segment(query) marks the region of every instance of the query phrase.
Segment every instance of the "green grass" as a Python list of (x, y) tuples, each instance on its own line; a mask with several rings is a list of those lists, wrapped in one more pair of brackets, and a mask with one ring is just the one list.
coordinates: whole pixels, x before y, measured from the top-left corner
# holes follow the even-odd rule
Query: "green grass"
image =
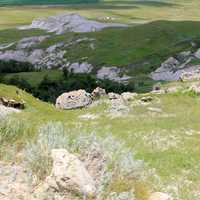
[[(12, 86), (0, 85), (0, 96), (6, 96), (12, 98), (18, 98), (26, 100), (26, 109), (22, 113), (12, 116), (12, 120), (21, 120), (28, 128), (27, 134), (22, 134), (22, 138), (18, 137), (17, 142), (22, 145), (35, 136), (37, 127), (49, 121), (62, 121), (75, 135), (77, 131), (83, 133), (89, 133), (95, 130), (96, 134), (102, 136), (107, 134), (111, 134), (118, 138), (122, 139), (129, 146), (133, 147), (136, 154), (136, 158), (143, 159), (150, 169), (156, 169), (156, 173), (161, 179), (159, 185), (152, 175), (150, 182), (157, 190), (162, 189), (171, 184), (171, 181), (175, 178), (180, 187), (184, 187), (185, 192), (195, 185), (199, 184), (200, 173), (200, 168), (199, 161), (200, 157), (199, 152), (199, 145), (200, 140), (199, 133), (200, 129), (199, 116), (200, 97), (181, 93), (161, 95), (153, 95), (155, 100), (148, 106), (133, 106), (130, 113), (126, 117), (112, 118), (105, 112), (108, 106), (102, 105), (98, 105), (94, 107), (77, 110), (61, 111), (55, 109), (54, 106), (36, 99), (30, 95)], [(94, 120), (82, 120), (78, 117), (87, 113), (93, 113), (99, 117)], [(186, 200), (195, 199), (191, 192), (186, 194), (190, 198), (186, 198), (183, 191), (179, 190), (182, 200)], [(148, 111), (147, 107), (157, 107), (162, 109), (162, 113), (155, 113)], [(181, 180), (186, 181), (192, 181), (191, 185), (182, 185)], [(20, 95), (15, 94), (17, 89)], [(134, 105), (134, 101), (129, 103)], [(183, 174), (187, 171), (187, 174)]]

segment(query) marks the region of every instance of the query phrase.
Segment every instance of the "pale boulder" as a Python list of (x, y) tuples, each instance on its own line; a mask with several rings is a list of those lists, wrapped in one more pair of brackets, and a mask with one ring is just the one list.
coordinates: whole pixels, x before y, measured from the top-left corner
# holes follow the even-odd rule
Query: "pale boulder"
[(51, 174), (46, 180), (50, 188), (54, 188), (56, 191), (61, 192), (67, 191), (70, 192), (77, 192), (83, 195), (90, 197), (94, 197), (96, 193), (96, 188), (95, 183), (93, 179), (87, 170), (82, 162), (74, 155), (70, 153), (65, 149), (53, 149), (51, 153), (51, 156), (53, 160), (53, 167), (51, 173)]
[(72, 109), (81, 108), (86, 106), (92, 103), (92, 100), (91, 95), (84, 90), (76, 90), (78, 91), (73, 91), (66, 93), (64, 93), (57, 98), (56, 103), (56, 108), (63, 109)]

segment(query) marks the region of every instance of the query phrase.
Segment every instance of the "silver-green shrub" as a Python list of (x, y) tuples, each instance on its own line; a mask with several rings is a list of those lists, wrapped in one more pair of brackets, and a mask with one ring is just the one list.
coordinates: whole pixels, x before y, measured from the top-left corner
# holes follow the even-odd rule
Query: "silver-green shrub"
[[(72, 133), (71, 129), (66, 132), (66, 130), (63, 124), (59, 122), (55, 123), (52, 122), (40, 127), (38, 135), (35, 141), (27, 144), (25, 150), (25, 155), (27, 163), (32, 170), (38, 177), (42, 178), (46, 177), (48, 173), (50, 173), (52, 162), (50, 155), (52, 149), (59, 148), (65, 148), (72, 153), (80, 156), (80, 160), (82, 160), (90, 173), (96, 181), (97, 187), (97, 193), (96, 200), (111, 199), (115, 199), (119, 197), (124, 200), (131, 200), (135, 198), (129, 193), (129, 189), (128, 187), (124, 194), (120, 191), (110, 191), (109, 188), (115, 181), (116, 177), (126, 182), (126, 180), (130, 181), (130, 179), (137, 179), (143, 169), (143, 162), (134, 159), (133, 151), (129, 148), (121, 141), (117, 140), (109, 134), (104, 137), (99, 137), (94, 133), (89, 135), (81, 134), (79, 130), (75, 130), (79, 133)], [(116, 192), (111, 195), (112, 192)]]

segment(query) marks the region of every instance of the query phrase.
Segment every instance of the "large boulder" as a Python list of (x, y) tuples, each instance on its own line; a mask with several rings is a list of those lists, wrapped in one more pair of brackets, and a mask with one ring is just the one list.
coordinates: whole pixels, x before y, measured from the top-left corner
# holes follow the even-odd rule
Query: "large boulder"
[(56, 103), (56, 108), (63, 109), (72, 109), (81, 108), (86, 106), (92, 103), (92, 100), (91, 95), (84, 90), (76, 90), (78, 91), (67, 92), (69, 93), (64, 93), (60, 96), (57, 98)]
[(54, 188), (56, 191), (61, 192), (67, 191), (72, 192), (77, 192), (86, 196), (90, 197), (94, 197), (96, 192), (95, 182), (91, 176), (88, 172), (83, 163), (74, 155), (70, 153), (65, 149), (53, 149), (51, 154), (53, 161), (53, 167), (51, 173), (51, 174), (46, 180), (50, 188)]

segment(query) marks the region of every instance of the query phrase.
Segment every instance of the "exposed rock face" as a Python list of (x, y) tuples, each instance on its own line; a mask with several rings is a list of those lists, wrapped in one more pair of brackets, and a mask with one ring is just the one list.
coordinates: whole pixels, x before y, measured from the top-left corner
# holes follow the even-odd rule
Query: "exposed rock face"
[(127, 82), (131, 77), (124, 75), (121, 76), (120, 73), (121, 75), (121, 70), (117, 67), (103, 67), (97, 71), (97, 78), (102, 79), (106, 79), (118, 82)]
[(159, 192), (156, 192), (152, 194), (151, 195), (149, 199), (150, 200), (172, 200), (172, 199), (168, 194)]
[(74, 73), (90, 73), (92, 71), (93, 67), (92, 65), (86, 62), (81, 63), (80, 64), (78, 63), (74, 63), (70, 65), (68, 69)]
[(93, 90), (92, 95), (93, 98), (98, 98), (102, 96), (105, 96), (106, 94), (106, 93), (105, 89), (98, 87), (97, 88)]
[(199, 79), (200, 75), (199, 76), (200, 66), (198, 65), (196, 65), (191, 62), (191, 61), (195, 60), (200, 59), (200, 49), (199, 49), (194, 53), (193, 53), (190, 51), (186, 51), (182, 52), (177, 55), (176, 54), (176, 58), (172, 57), (168, 58), (165, 62), (162, 63), (160, 67), (150, 74), (150, 77), (154, 80), (163, 80), (167, 81), (180, 80), (184, 80)]
[(54, 32), (58, 34), (62, 34), (66, 32), (90, 32), (102, 30), (102, 29), (110, 27), (126, 27), (128, 26), (124, 24), (110, 23), (103, 23), (95, 21), (89, 20), (77, 14), (62, 14), (55, 16), (51, 16), (47, 18), (39, 19), (34, 20), (31, 25), (19, 27), (19, 29), (23, 30), (36, 28), (39, 29), (45, 30), (49, 32)]
[(74, 91), (62, 94), (62, 95), (57, 98), (56, 103), (56, 107), (60, 109), (70, 109), (81, 108), (86, 106), (92, 103), (92, 100), (91, 95), (84, 90), (77, 90), (79, 91)]
[(65, 149), (54, 149), (51, 154), (53, 161), (53, 166), (51, 174), (47, 179), (47, 184), (48, 182), (49, 186), (54, 188), (58, 191), (60, 192), (67, 191), (74, 192), (78, 192), (84, 195), (89, 196), (95, 196), (96, 190), (95, 183), (94, 181), (86, 169), (84, 165), (75, 155), (71, 154)]
[(24, 38), (18, 42), (17, 47), (17, 49), (21, 50), (19, 49), (29, 48), (35, 45), (36, 44), (41, 42), (50, 37), (51, 36), (44, 35), (46, 36), (36, 36)]
[(28, 57), (28, 52), (26, 52), (22, 50), (8, 50), (4, 52), (0, 52), (0, 60), (6, 60), (4, 61), (14, 60), (20, 62), (26, 62)]

